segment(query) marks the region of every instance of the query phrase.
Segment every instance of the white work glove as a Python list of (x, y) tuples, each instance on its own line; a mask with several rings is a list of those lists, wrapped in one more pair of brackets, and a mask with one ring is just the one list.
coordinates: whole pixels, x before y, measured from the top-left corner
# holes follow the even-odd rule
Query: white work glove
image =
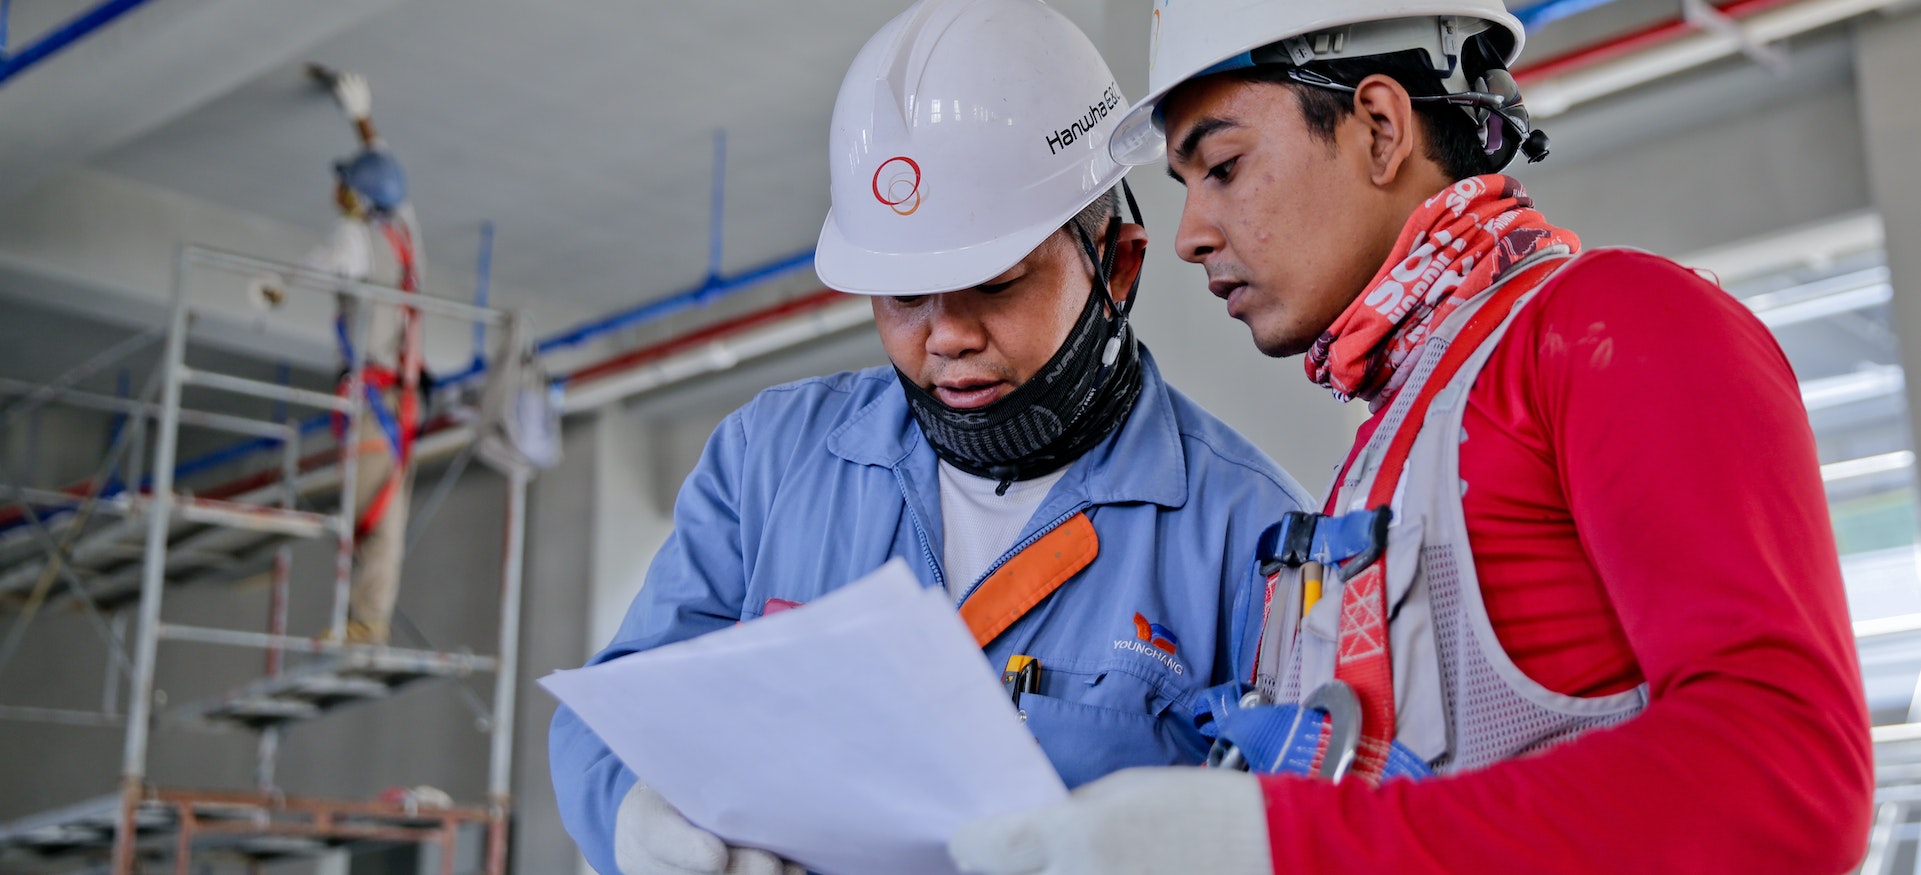
[(718, 837), (693, 825), (660, 795), (637, 783), (623, 800), (616, 815), (615, 856), (621, 875), (805, 875), (804, 868), (763, 850), (730, 846)]
[(344, 113), (354, 120), (359, 121), (369, 118), (371, 109), (371, 94), (368, 82), (361, 74), (349, 72), (336, 76), (332, 81), (332, 92)]
[(1234, 770), (1162, 767), (1127, 769), (1075, 790), (1069, 801), (1029, 814), (986, 818), (963, 825), (949, 844), (949, 853), (961, 871), (978, 875), (1158, 875), (1187, 872), (1215, 875), (1268, 875), (1272, 872), (1264, 803), (1257, 777)]

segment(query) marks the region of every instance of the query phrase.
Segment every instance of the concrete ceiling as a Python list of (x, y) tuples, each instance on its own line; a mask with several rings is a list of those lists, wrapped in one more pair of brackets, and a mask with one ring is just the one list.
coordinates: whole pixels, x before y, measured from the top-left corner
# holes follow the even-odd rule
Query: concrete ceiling
[(706, 273), (713, 132), (728, 132), (724, 271), (735, 271), (810, 248), (825, 208), (825, 122), (842, 70), (865, 37), (897, 11), (898, 0), (780, 4), (717, 0), (672, 5), (609, 0), (540, 4), (504, 0), (412, 0), (347, 31), (238, 89), (101, 158), (97, 168), (321, 232), (330, 220), (329, 164), (355, 147), (350, 129), (299, 69), (305, 59), (365, 73), (374, 85), (376, 124), (407, 167), (432, 258), (466, 264), (473, 255), (480, 221), (497, 222), (496, 279), (504, 286), (560, 295), (602, 311), (697, 282)]
[[(518, 301), (553, 301), (566, 315), (535, 320), (547, 332), (583, 315), (627, 307), (698, 283), (707, 272), (714, 131), (727, 135), (723, 272), (734, 272), (810, 249), (826, 209), (826, 119), (846, 64), (869, 34), (906, 5), (906, 0), (816, 0), (804, 3), (716, 0), (671, 4), (625, 0), (356, 0), (356, 13), (325, 16), (291, 0), (158, 0), (25, 78), (83, 77), (108, 51), (154, 50), (139, 32), (142, 19), (193, 14), (190, 51), (213, 53), (220, 21), (243, 7), (286, 7), (274, 57), (227, 70), (219, 91), (191, 101), (83, 158), (90, 169), (321, 235), (333, 218), (327, 168), (355, 147), (350, 129), (301, 69), (308, 60), (362, 72), (373, 82), (375, 122), (408, 169), (430, 260), (451, 276), (471, 266), (483, 220), (497, 223), (494, 281)], [(1057, 0), (1054, 4), (1103, 44), (1127, 92), (1138, 93), (1144, 83), (1144, 58), (1135, 57), (1149, 0)], [(1550, 25), (1529, 39), (1536, 58), (1675, 14), (1676, 0), (1618, 0), (1602, 9)], [(40, 0), (15, 10), (16, 41), (89, 5), (85, 0)], [(263, 26), (230, 34), (236, 52), (260, 42)], [(812, 286), (812, 276), (799, 276), (774, 292)]]
[[(330, 222), (328, 162), (353, 148), (350, 130), (299, 70), (306, 59), (365, 73), (374, 85), (376, 123), (408, 168), (433, 259), (463, 266), (471, 262), (483, 219), (498, 223), (495, 278), (504, 287), (563, 298), (587, 311), (612, 310), (697, 283), (707, 271), (713, 132), (727, 131), (724, 272), (736, 271), (809, 249), (826, 209), (825, 122), (846, 64), (869, 34), (904, 6), (903, 0), (841, 0), (801, 3), (712, 0), (675, 4), (590, 0), (535, 4), (513, 0), (406, 0), (281, 63), (262, 76), (98, 158), (95, 168), (319, 232)], [(1591, 17), (1554, 24), (1536, 39), (1543, 49), (1672, 14), (1669, 0), (1627, 0)], [(1067, 0), (1056, 5), (1101, 40), (1104, 18), (1145, 11), (1147, 0)], [(1116, 69), (1137, 66), (1132, 59), (1115, 58)]]

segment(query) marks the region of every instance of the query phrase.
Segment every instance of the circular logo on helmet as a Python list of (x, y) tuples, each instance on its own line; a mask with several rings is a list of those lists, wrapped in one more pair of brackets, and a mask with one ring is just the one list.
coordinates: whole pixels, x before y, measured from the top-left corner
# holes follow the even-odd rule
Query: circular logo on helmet
[(872, 187), (875, 198), (901, 216), (913, 215), (923, 202), (920, 190), (921, 170), (917, 162), (905, 156), (897, 156), (884, 161), (877, 169), (873, 178)]

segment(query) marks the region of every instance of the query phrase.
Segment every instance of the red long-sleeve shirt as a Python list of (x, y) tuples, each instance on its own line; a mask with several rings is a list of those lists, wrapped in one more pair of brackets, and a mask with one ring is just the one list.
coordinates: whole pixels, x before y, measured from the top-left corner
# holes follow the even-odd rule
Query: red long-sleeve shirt
[(1649, 683), (1650, 704), (1640, 717), (1543, 752), (1465, 774), (1416, 782), (1326, 784), (1293, 777), (1262, 778), (1276, 875), (1307, 873), (1842, 873), (1864, 853), (1873, 781), (1866, 709), (1814, 442), (1791, 368), (1766, 328), (1735, 300), (1692, 273), (1653, 255), (1612, 251), (1590, 254), (1552, 279), (1522, 312), (1470, 392), (1461, 457), (1470, 544), (1494, 629), (1521, 669), (1555, 691), (1592, 696)]

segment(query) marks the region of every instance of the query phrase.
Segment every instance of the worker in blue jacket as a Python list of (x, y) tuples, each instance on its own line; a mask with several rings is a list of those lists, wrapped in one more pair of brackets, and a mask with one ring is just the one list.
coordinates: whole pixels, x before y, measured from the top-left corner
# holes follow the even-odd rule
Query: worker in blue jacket
[[(1286, 512), (1307, 507), (1307, 494), (1260, 451), (1165, 382), (1129, 324), (1147, 234), (1119, 216), (1122, 171), (1105, 147), (1125, 101), (1101, 57), (1080, 30), (1038, 0), (923, 0), (885, 26), (856, 57), (835, 104), (831, 142), (831, 210), (821, 233), (815, 267), (830, 287), (871, 296), (878, 330), (892, 365), (772, 387), (722, 421), (675, 502), (675, 531), (658, 553), (617, 635), (594, 663), (704, 634), (817, 598), (901, 556), (928, 587), (944, 587), (996, 668), (1019, 655), (1039, 662), (1038, 688), (1019, 699), (1028, 726), (1069, 787), (1129, 766), (1198, 764), (1208, 748), (1191, 720), (1201, 691), (1249, 672), (1265, 586), (1251, 567), (1258, 535)], [(760, 850), (733, 847), (693, 825), (643, 784), (565, 707), (551, 727), (552, 773), (564, 822), (594, 867), (605, 875), (798, 872), (798, 867)]]

